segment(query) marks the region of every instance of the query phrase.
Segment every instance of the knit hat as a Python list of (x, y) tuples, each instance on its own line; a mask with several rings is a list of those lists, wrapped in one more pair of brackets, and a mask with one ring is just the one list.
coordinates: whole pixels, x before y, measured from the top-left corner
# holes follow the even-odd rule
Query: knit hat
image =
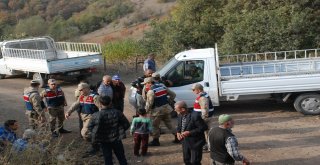
[(223, 114), (219, 116), (218, 120), (219, 124), (222, 124), (228, 121), (232, 120), (232, 116), (231, 116), (227, 114)]
[(36, 132), (32, 129), (26, 129), (23, 134), (23, 138), (25, 139), (29, 139), (33, 138), (36, 134)]
[(120, 76), (118, 75), (114, 75), (112, 78), (112, 80), (120, 80)]

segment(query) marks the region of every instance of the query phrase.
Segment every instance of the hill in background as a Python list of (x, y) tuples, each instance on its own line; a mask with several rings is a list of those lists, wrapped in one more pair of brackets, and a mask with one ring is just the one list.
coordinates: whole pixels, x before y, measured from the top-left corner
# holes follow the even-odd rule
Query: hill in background
[(85, 42), (95, 42), (102, 43), (108, 41), (116, 40), (126, 38), (131, 38), (138, 39), (142, 38), (144, 31), (149, 29), (148, 23), (153, 19), (157, 19), (167, 15), (172, 9), (176, 4), (176, 0), (168, 0), (163, 2), (160, 0), (130, 0), (134, 5), (134, 12), (131, 13), (122, 18), (119, 19), (110, 24), (109, 24), (102, 28), (84, 35), (80, 38)]
[[(167, 14), (175, 3), (175, 0), (88, 0), (29, 0), (25, 1), (17, 0), (4, 0), (0, 2), (0, 39), (6, 39), (19, 38), (33, 36), (49, 35), (58, 40), (79, 40), (79, 36), (86, 41), (95, 41), (100, 42), (112, 40), (123, 37), (127, 35), (137, 36), (141, 36), (141, 32), (137, 33), (133, 31), (142, 31), (139, 29), (145, 29), (145, 24), (148, 20), (160, 17)], [(114, 35), (110, 36), (110, 33), (119, 32), (119, 35)]]

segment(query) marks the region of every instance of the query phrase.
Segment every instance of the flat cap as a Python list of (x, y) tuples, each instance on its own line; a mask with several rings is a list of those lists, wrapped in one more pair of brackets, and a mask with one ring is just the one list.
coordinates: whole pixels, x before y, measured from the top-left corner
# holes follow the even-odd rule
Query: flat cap
[(232, 120), (232, 119), (231, 115), (225, 114), (223, 114), (219, 116), (218, 120), (219, 124), (223, 124), (228, 121)]
[(31, 79), (30, 84), (39, 84), (41, 83), (37, 80), (32, 80)]

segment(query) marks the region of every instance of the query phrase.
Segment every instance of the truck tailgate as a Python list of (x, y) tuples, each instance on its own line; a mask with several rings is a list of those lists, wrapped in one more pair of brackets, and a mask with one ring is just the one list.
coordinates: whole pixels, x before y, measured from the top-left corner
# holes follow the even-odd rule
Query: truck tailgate
[(102, 65), (102, 58), (101, 54), (97, 54), (95, 55), (91, 55), (79, 57), (70, 58), (50, 61), (48, 63), (48, 69), (50, 74), (52, 73), (56, 73), (69, 71), (76, 70), (93, 67), (93, 66)]

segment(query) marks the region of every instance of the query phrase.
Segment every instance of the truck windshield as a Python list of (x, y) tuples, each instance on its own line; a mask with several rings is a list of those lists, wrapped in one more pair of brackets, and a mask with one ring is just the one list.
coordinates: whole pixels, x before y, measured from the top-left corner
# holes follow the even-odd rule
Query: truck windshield
[(162, 68), (157, 71), (161, 76), (164, 76), (172, 67), (172, 66), (176, 65), (179, 61), (174, 58), (176, 57), (171, 58), (168, 62), (167, 62), (164, 64)]

